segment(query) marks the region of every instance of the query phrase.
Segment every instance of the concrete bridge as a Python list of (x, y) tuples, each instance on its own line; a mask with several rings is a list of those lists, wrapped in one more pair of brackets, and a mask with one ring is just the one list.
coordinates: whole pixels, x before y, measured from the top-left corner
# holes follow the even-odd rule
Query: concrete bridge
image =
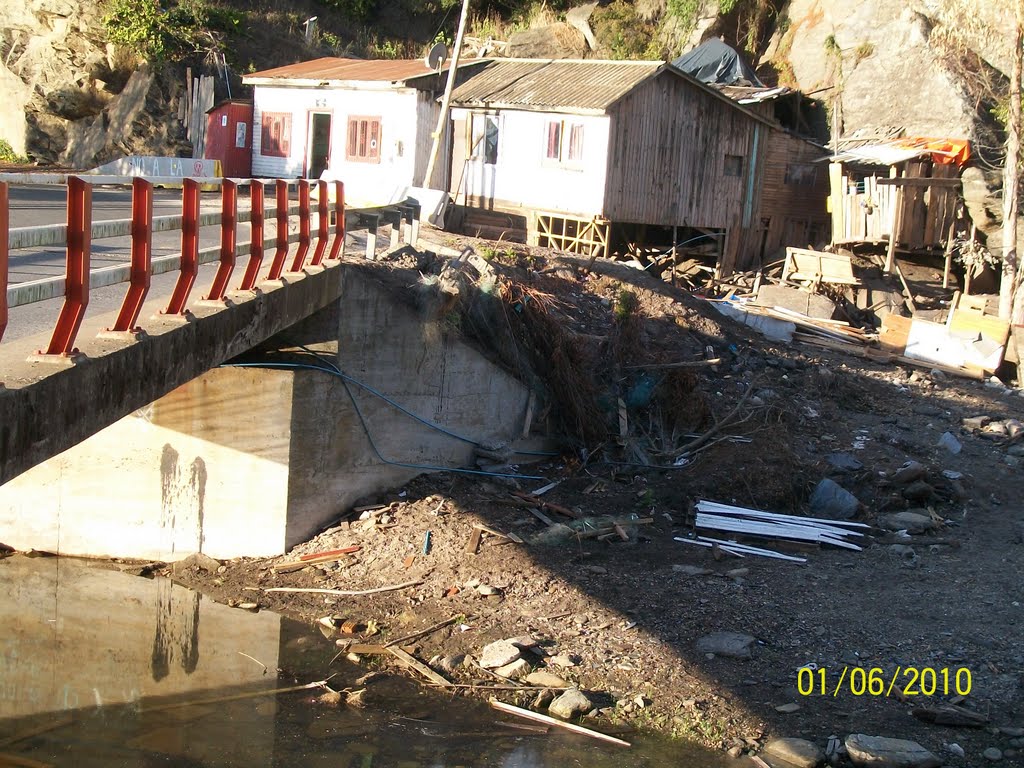
[[(69, 178), (66, 226), (9, 228), (7, 185), (0, 182), (0, 339), (14, 306), (62, 295), (52, 335), (0, 345), (0, 541), (13, 546), (66, 553), (172, 559), (200, 550), (216, 557), (280, 554), (334, 519), (360, 497), (400, 483), (425, 470), (470, 464), (477, 444), (520, 434), (530, 395), (523, 385), (444, 332), (438, 322), (394, 301), (364, 262), (376, 255), (377, 228), (382, 218), (391, 224), (390, 246), (397, 249), (403, 228), (410, 248), (417, 239), (418, 213), (413, 205), (381, 211), (347, 211), (342, 183), (272, 182), (276, 206), (265, 212), (263, 181), (247, 181), (250, 209), (239, 212), (237, 183), (230, 180), (184, 180), (181, 217), (152, 217), (152, 181), (134, 179), (131, 217), (110, 222), (91, 222), (89, 181)], [(63, 278), (7, 285), (10, 253), (57, 242), (66, 244), (67, 268)], [(92, 240), (126, 235), (131, 236), (130, 263), (97, 271), (89, 269)], [(86, 320), (91, 289), (124, 281), (124, 299), (118, 312)], [(181, 254), (172, 259), (151, 258), (153, 231), (181, 229)], [(365, 257), (345, 256), (346, 220), (365, 227)], [(220, 186), (221, 213), (200, 213), (199, 194), (202, 182)], [(149, 297), (153, 276), (174, 267), (169, 296)], [(201, 251), (198, 233), (202, 224), (220, 226), (220, 246)], [(210, 289), (197, 300), (190, 300), (208, 262)], [(274, 230), (276, 248), (264, 266), (264, 232)], [(248, 256), (236, 288), (230, 289), (239, 256)], [(249, 225), (249, 242), (237, 242), (240, 222)], [(219, 367), (245, 354), (245, 367)]]

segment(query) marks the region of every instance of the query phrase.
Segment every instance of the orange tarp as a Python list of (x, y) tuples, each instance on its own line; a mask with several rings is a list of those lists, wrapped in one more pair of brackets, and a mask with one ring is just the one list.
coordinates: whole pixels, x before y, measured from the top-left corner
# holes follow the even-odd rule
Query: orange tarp
[(933, 161), (942, 164), (955, 164), (959, 167), (963, 167), (971, 157), (970, 142), (964, 139), (920, 138), (902, 138), (893, 142), (899, 146), (928, 150), (932, 152)]

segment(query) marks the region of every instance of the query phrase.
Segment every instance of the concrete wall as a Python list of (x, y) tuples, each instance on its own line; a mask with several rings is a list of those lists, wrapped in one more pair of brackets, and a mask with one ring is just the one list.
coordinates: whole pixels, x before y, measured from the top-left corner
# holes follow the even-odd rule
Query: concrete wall
[[(360, 497), (402, 484), (423, 470), (381, 462), (370, 445), (367, 430), (385, 460), (431, 467), (472, 466), (473, 447), (421, 424), (357, 386), (349, 384), (366, 424), (365, 431), (340, 378), (316, 371), (216, 368), (0, 487), (0, 541), (19, 549), (35, 548), (67, 554), (117, 556), (173, 560), (198, 550), (217, 558), (279, 555), (339, 517)], [(438, 425), (476, 440), (508, 439), (522, 430), (528, 396), (525, 386), (395, 298), (370, 275), (347, 264), (341, 299), (261, 346), (261, 351), (304, 344), (332, 356), (346, 373)]]
[[(254, 686), (273, 687), (275, 678), (241, 652), (258, 660), (272, 671), (277, 668), (281, 643), (281, 617), (268, 613), (250, 614), (212, 602), (165, 579), (148, 580), (97, 568), (65, 558), (31, 559), (16, 556), (0, 560), (0, 587), (5, 597), (0, 603), (0, 623), (5, 629), (0, 641), (0, 720), (76, 710), (186, 695), (190, 701), (221, 696)], [(179, 753), (211, 765), (269, 765), (275, 739), (272, 714), (263, 728), (239, 728), (236, 739), (221, 733), (217, 744), (204, 739), (184, 740)], [(138, 749), (167, 730), (180, 739), (179, 721), (202, 716), (204, 707), (157, 712), (139, 725)], [(89, 764), (88, 755), (80, 755), (82, 764)]]

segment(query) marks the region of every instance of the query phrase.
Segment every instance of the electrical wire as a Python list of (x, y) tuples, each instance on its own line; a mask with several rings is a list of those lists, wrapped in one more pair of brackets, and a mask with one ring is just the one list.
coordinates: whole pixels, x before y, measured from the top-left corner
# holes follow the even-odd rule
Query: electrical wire
[(330, 367), (326, 367), (304, 363), (282, 362), (236, 363), (225, 363), (218, 367), (256, 368), (286, 370), (312, 370), (340, 377), (373, 452), (381, 462), (393, 466), (431, 471), (450, 472), (470, 475), (535, 480), (542, 480), (546, 477), (509, 473), (503, 473), (419, 464), (391, 460), (383, 456), (376, 445), (371, 432), (355, 397), (349, 386), (350, 381), (399, 409), (416, 420), (445, 434), (471, 444), (478, 445), (477, 443), (424, 420), (370, 387), (345, 374), (332, 363), (326, 361)]

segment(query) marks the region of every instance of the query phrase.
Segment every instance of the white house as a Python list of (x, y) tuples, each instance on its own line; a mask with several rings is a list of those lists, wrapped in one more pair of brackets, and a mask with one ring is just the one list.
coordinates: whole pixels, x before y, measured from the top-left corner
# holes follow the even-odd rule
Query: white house
[(452, 99), (453, 147), (449, 190), (471, 233), (525, 237), (531, 243), (602, 256), (614, 248), (658, 237), (668, 244), (696, 236), (716, 244), (725, 274), (740, 266), (761, 225), (759, 214), (768, 135), (774, 123), (662, 61), (632, 61), (498, 59), (480, 66), (454, 91)]
[[(252, 174), (264, 178), (321, 178), (338, 178), (346, 183), (346, 197), (355, 204), (390, 201), (406, 187), (423, 186), (433, 134), (439, 116), (438, 94), (443, 90), (446, 72), (438, 73), (426, 68), (422, 60), (360, 60), (329, 57), (245, 75), (242, 83), (254, 86)], [(441, 145), (430, 186), (445, 188), (449, 164), (447, 139)]]

